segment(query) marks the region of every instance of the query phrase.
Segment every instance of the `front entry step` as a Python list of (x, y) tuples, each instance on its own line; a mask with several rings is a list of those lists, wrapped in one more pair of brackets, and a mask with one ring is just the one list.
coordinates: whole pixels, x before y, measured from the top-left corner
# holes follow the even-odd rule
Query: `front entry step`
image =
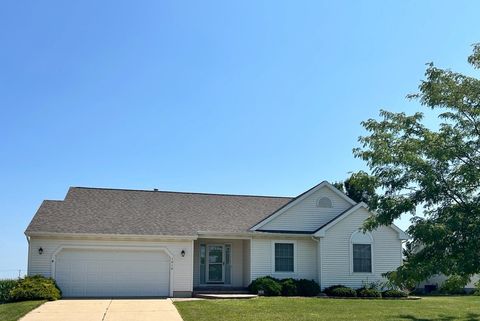
[(193, 290), (194, 294), (250, 294), (250, 293), (247, 288), (243, 287), (224, 286), (220, 286), (210, 285), (212, 286), (207, 286), (195, 287)]
[(244, 287), (238, 287), (216, 286), (203, 286), (194, 288), (193, 296), (198, 298), (213, 299), (248, 299), (257, 297), (257, 295), (252, 294)]

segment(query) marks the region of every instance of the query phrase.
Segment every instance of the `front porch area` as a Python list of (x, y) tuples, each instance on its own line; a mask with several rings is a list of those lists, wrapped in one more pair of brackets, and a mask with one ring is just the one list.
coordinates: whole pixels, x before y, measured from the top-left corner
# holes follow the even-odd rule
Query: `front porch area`
[(241, 294), (246, 292), (246, 288), (250, 282), (250, 257), (251, 241), (247, 239), (205, 238), (200, 238), (194, 241), (194, 260), (193, 285), (195, 293), (236, 293)]

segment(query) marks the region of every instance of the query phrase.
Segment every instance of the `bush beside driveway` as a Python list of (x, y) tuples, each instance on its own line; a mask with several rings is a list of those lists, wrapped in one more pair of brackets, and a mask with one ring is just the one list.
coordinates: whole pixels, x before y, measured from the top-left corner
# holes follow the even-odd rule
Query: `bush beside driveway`
[(264, 297), (248, 300), (214, 300), (175, 302), (177, 308), (185, 321), (252, 321), (256, 320), (269, 321), (278, 321), (343, 320), (347, 321), (360, 320), (428, 320), (447, 321), (451, 320), (468, 321), (480, 321), (480, 297), (474, 296), (458, 296), (456, 297), (426, 297), (421, 300), (412, 301), (402, 300), (361, 300), (306, 298)]

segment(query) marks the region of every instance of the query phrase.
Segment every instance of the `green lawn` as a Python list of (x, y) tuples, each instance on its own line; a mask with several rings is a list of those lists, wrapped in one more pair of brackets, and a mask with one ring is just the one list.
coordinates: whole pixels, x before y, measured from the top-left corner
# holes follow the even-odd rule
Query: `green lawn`
[(0, 321), (15, 321), (19, 319), (30, 311), (34, 309), (46, 301), (25, 301), (23, 302), (10, 303), (4, 304), (0, 304)]
[(210, 300), (174, 302), (185, 321), (235, 321), (239, 320), (284, 321), (329, 320), (404, 320), (419, 321), (436, 320), (441, 321), (460, 320), (469, 321), (480, 320), (480, 297), (470, 296), (462, 297), (426, 297), (420, 300), (413, 301), (409, 300), (358, 300), (336, 299), (304, 298), (262, 298), (247, 300)]

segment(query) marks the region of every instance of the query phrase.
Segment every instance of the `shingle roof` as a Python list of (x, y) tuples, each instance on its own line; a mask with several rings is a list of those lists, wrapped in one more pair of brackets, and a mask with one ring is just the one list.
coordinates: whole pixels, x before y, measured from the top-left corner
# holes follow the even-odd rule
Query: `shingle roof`
[(293, 199), (284, 197), (212, 194), (113, 189), (72, 187), (68, 192), (64, 201), (44, 201), (41, 205), (28, 227), (25, 233), (38, 232), (102, 234), (159, 235), (193, 236), (202, 231), (229, 233), (245, 232), (251, 227)]

